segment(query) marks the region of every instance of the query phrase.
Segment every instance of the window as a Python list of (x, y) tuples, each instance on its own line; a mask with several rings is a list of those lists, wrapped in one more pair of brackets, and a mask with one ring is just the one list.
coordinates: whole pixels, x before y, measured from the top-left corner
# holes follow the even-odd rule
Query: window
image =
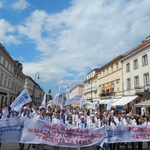
[(149, 85), (149, 73), (145, 73), (147, 74), (144, 74), (144, 82), (145, 86)]
[(5, 68), (8, 68), (8, 61), (6, 59), (4, 64)]
[(7, 76), (5, 76), (4, 85), (6, 88), (7, 86)]
[(111, 72), (113, 72), (113, 66), (111, 66)]
[(147, 55), (145, 55), (142, 57), (142, 61), (143, 65), (144, 66), (148, 65), (148, 59)]
[(107, 74), (109, 74), (109, 68), (107, 68)]
[(127, 63), (126, 66), (126, 72), (130, 72), (130, 63)]
[(117, 92), (119, 92), (120, 88), (119, 87), (119, 80), (118, 82), (117, 80), (116, 85)]
[(3, 66), (4, 61), (4, 57), (2, 55), (1, 58), (1, 62), (0, 62)]
[(138, 69), (138, 60), (136, 58), (133, 63), (133, 66), (134, 70)]
[(9, 77), (8, 84), (8, 88), (10, 88), (10, 83), (11, 79)]
[(1, 73), (0, 84), (1, 85), (3, 85), (3, 81), (4, 75), (5, 74)]
[(105, 69), (103, 72), (103, 76), (105, 76)]
[(116, 70), (118, 70), (118, 63), (116, 63)]
[(135, 87), (139, 87), (139, 76), (135, 76), (134, 79)]
[(127, 80), (127, 90), (131, 89), (131, 82), (130, 78), (128, 79)]

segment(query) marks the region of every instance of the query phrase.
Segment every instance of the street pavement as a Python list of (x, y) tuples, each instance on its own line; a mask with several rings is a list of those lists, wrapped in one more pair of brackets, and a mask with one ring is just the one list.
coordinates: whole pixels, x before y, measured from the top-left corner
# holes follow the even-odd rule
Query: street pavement
[[(15, 143), (2, 143), (1, 149), (0, 150), (19, 150), (19, 144)], [(44, 145), (44, 150), (53, 150), (53, 147), (48, 145)], [(145, 141), (143, 144), (143, 149), (141, 150), (149, 150), (147, 148), (147, 144)], [(119, 150), (125, 150), (125, 145), (124, 147), (121, 143)], [(82, 148), (81, 150), (90, 150), (90, 147), (84, 147), (86, 148)], [(27, 150), (29, 145), (27, 144), (25, 144), (24, 150)], [(128, 150), (132, 150), (131, 147), (131, 146), (129, 143)], [(66, 150), (66, 148), (61, 148), (63, 147), (59, 148), (59, 150)], [(96, 150), (96, 146), (95, 148), (93, 145), (92, 150)], [(30, 150), (35, 150), (34, 147), (33, 149), (31, 145)], [(77, 148), (71, 148), (71, 150), (77, 150)], [(137, 148), (134, 150), (139, 150)]]

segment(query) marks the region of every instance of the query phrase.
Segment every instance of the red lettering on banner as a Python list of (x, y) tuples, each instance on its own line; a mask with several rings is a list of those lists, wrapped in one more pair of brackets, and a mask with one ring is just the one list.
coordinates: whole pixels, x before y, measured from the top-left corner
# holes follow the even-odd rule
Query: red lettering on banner
[(53, 130), (65, 130), (65, 127), (56, 125), (50, 126), (52, 125), (44, 124), (44, 128), (50, 129)]
[(50, 135), (50, 131), (45, 130), (41, 130), (28, 128), (28, 132), (31, 133), (42, 134), (46, 135)]
[(129, 127), (128, 131), (131, 132), (129, 131), (138, 132), (150, 132), (150, 128), (144, 127)]
[(90, 140), (76, 140), (76, 144), (79, 145), (85, 145), (92, 144), (92, 141)]
[(137, 135), (134, 135), (131, 137), (135, 140), (150, 140), (150, 135), (144, 134), (135, 134)]
[(78, 133), (85, 134), (89, 134), (89, 130), (87, 129), (81, 130), (83, 129), (74, 129), (66, 128), (66, 131), (73, 133)]

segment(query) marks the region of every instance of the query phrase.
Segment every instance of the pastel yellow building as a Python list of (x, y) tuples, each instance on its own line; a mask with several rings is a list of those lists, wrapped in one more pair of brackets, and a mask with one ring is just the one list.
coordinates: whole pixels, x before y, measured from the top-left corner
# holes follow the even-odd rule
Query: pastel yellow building
[(122, 64), (121, 60), (123, 57), (123, 55), (120, 55), (118, 56), (109, 62), (105, 65), (100, 68), (98, 72), (98, 82), (99, 90), (100, 104), (107, 104), (110, 98), (114, 95), (114, 101), (122, 97), (123, 91), (123, 87), (122, 83), (123, 83)]

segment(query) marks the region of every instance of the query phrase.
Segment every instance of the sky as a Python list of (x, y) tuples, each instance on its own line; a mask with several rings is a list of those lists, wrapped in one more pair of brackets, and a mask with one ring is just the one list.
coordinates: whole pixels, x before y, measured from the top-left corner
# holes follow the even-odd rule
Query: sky
[(130, 50), (138, 45), (150, 35), (150, 0), (138, 0), (134, 1), (130, 0), (45, 0), (43, 1), (39, 0), (0, 0), (0, 42), (15, 60), (19, 60), (23, 65), (23, 72), (27, 75), (31, 76), (34, 80), (37, 73), (40, 73), (40, 79), (35, 81), (47, 92), (51, 88), (53, 96), (57, 93), (59, 85), (61, 89), (61, 93), (65, 91), (69, 84), (73, 87), (78, 84), (82, 84), (86, 77), (87, 73), (88, 73), (95, 68), (99, 68), (117, 56)]

